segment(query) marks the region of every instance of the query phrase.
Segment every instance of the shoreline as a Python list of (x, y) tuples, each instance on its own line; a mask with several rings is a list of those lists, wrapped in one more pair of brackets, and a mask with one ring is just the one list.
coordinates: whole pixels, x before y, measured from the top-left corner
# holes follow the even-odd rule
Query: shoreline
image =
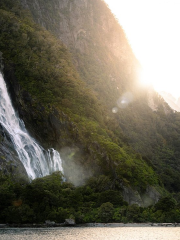
[(88, 227), (180, 227), (180, 223), (86, 223), (85, 225)]
[(71, 227), (93, 227), (131, 227), (180, 227), (180, 223), (89, 223), (79, 224), (69, 225), (64, 223), (60, 223), (48, 224), (44, 223), (46, 224), (0, 224), (0, 229), (4, 229), (19, 228), (52, 228)]

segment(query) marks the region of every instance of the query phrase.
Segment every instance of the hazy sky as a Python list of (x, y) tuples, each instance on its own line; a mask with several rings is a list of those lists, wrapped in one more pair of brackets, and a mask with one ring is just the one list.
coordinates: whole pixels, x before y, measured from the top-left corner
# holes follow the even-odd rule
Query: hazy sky
[(108, 4), (110, 8), (119, 20), (120, 24), (123, 28), (131, 45), (136, 56), (142, 64), (144, 70), (142, 78), (144, 82), (152, 83), (157, 91), (167, 91), (171, 93), (176, 97), (180, 96), (180, 0), (105, 0)]

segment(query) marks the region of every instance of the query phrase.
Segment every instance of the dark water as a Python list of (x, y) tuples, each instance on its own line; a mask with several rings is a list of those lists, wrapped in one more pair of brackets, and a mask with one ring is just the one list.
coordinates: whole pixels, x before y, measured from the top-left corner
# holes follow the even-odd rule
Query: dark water
[(180, 227), (79, 227), (77, 228), (67, 228), (33, 229), (0, 229), (0, 240), (180, 240)]

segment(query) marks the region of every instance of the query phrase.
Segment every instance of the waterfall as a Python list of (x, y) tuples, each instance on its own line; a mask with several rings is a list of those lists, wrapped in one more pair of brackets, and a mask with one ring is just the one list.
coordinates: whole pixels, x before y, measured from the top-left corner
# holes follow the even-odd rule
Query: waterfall
[(10, 98), (8, 94), (7, 89), (5, 82), (1, 73), (0, 74), (0, 123), (8, 132), (15, 149), (18, 155), (20, 160), (24, 166), (28, 175), (30, 180), (48, 175), (56, 171), (61, 171), (63, 174), (62, 162), (60, 156), (58, 152), (52, 148), (47, 151), (40, 146), (29, 134), (26, 129), (23, 121), (17, 117), (12, 105)]

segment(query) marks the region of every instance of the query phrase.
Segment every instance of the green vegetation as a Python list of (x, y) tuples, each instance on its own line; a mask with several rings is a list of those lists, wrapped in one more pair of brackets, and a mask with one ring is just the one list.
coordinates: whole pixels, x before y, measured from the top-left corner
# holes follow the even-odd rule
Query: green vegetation
[[(148, 185), (157, 185), (159, 181), (151, 166), (145, 163), (140, 155), (138, 155), (129, 147), (123, 143), (123, 136), (119, 128), (118, 136), (115, 136), (113, 126), (106, 125), (106, 114), (105, 109), (94, 94), (81, 79), (71, 63), (70, 55), (67, 50), (60, 41), (59, 41), (49, 33), (38, 26), (29, 18), (23, 15), (23, 9), (20, 16), (14, 11), (7, 11), (3, 9), (0, 10), (0, 22), (1, 26), (0, 33), (0, 48), (3, 54), (5, 69), (5, 77), (7, 72), (13, 72), (16, 82), (12, 82), (12, 77), (10, 80), (12, 85), (19, 84), (18, 103), (21, 98), (22, 111), (29, 111), (25, 109), (30, 109), (32, 118), (24, 120), (32, 122), (35, 129), (41, 135), (45, 128), (44, 122), (47, 123), (49, 115), (53, 115), (56, 107), (57, 117), (62, 123), (66, 115), (66, 122), (72, 124), (64, 130), (58, 129), (61, 132), (60, 147), (65, 137), (65, 144), (72, 145), (76, 144), (83, 145), (83, 154), (90, 155), (91, 163), (86, 163), (86, 157), (81, 159), (82, 165), (96, 165), (99, 173), (107, 174), (113, 179), (117, 178), (122, 179), (125, 183), (144, 191)], [(94, 173), (98, 174), (96, 168)]]
[[(13, 183), (9, 177), (2, 175), (0, 181), (0, 222), (19, 223), (43, 222), (48, 219), (58, 222), (63, 222), (65, 218), (74, 217), (77, 223), (94, 222), (172, 222), (180, 220), (179, 196), (180, 188), (180, 178), (179, 174), (180, 162), (180, 152), (179, 148), (180, 140), (180, 114), (172, 112), (169, 108), (156, 93), (153, 98), (158, 110), (153, 112), (148, 105), (147, 90), (138, 88), (137, 83), (136, 68), (138, 64), (126, 39), (124, 32), (107, 8), (103, 1), (90, 1), (94, 12), (93, 18), (94, 26), (89, 25), (89, 18), (83, 21), (84, 27), (91, 33), (88, 39), (82, 34), (76, 37), (87, 47), (76, 49), (71, 41), (67, 47), (56, 37), (60, 37), (57, 29), (60, 19), (57, 13), (56, 0), (50, 1), (39, 1), (40, 4), (44, 4), (44, 11), (41, 19), (33, 7), (32, 1), (27, 1), (34, 19), (44, 25), (49, 32), (34, 22), (30, 13), (22, 8), (19, 1), (1, 0), (0, 5), (0, 51), (3, 55), (4, 75), (15, 106), (31, 133), (44, 147), (55, 147), (62, 152), (65, 164), (69, 171), (73, 172), (72, 160), (76, 165), (91, 171), (93, 178), (85, 177), (87, 183), (78, 188), (69, 182), (62, 183), (62, 176), (56, 173), (41, 179), (37, 179), (29, 183)], [(149, 186), (155, 186), (162, 190), (164, 186), (176, 198), (177, 202), (167, 192), (154, 207), (143, 208), (136, 205), (129, 206), (123, 199), (121, 190), (125, 187), (130, 187), (140, 193), (145, 194)], [(131, 92), (133, 100), (123, 108), (119, 108), (116, 114), (112, 114), (112, 108), (117, 105), (117, 100), (127, 92)], [(111, 50), (114, 32), (118, 32), (120, 48), (121, 57), (113, 55), (117, 49)], [(102, 30), (104, 14), (113, 27)], [(62, 14), (67, 20), (70, 15), (69, 4)], [(71, 6), (75, 12), (77, 6), (72, 2)], [(87, 16), (91, 9), (86, 10)], [(64, 148), (68, 149), (63, 153)], [(46, 15), (47, 11), (51, 15)], [(102, 35), (104, 40), (102, 44)]]
[[(98, 185), (94, 182), (99, 179), (91, 179), (89, 184), (76, 188), (71, 184), (66, 182), (62, 182), (62, 175), (58, 172), (40, 179), (33, 180), (30, 184), (15, 183), (6, 177), (0, 177), (0, 223), (43, 223), (47, 220), (55, 221), (57, 223), (63, 223), (66, 218), (75, 218), (76, 223), (99, 222), (168, 222), (180, 222), (180, 205), (170, 195), (160, 199), (156, 205), (145, 208), (140, 207), (136, 204), (129, 206), (123, 199), (120, 191), (109, 189), (97, 189)], [(101, 184), (101, 187), (108, 187)]]
[[(156, 172), (160, 177), (162, 182), (168, 191), (179, 193), (180, 179), (179, 175), (180, 167), (180, 152), (179, 148), (180, 144), (180, 126), (179, 122), (180, 118), (180, 114), (171, 110), (158, 94), (149, 94), (148, 89), (144, 89), (138, 85), (138, 76), (139, 65), (129, 45), (123, 30), (106, 5), (104, 1), (91, 0), (88, 5), (78, 5), (77, 2), (68, 0), (66, 4), (58, 8), (57, 0), (49, 1), (38, 1), (39, 6), (44, 9), (40, 15), (33, 1), (28, 1), (28, 5), (35, 21), (43, 25), (57, 37), (63, 40), (71, 52), (74, 64), (81, 78), (87, 85), (94, 95), (100, 104), (100, 108), (102, 112), (102, 117), (105, 125), (103, 127), (108, 134), (111, 138), (112, 142), (122, 146), (122, 143), (127, 143), (137, 152), (141, 154), (148, 165), (151, 165)], [(112, 108), (117, 106), (117, 101), (127, 92), (131, 92), (134, 100), (124, 108), (118, 108), (117, 114), (112, 114)], [(149, 96), (158, 110), (153, 112), (149, 106), (148, 101)], [(67, 28), (62, 28), (63, 24), (68, 24)], [(77, 39), (69, 37), (77, 34)], [(57, 19), (61, 11), (61, 20)], [(76, 22), (76, 17), (81, 21)], [(92, 118), (91, 113), (87, 118)], [(77, 11), (80, 7), (81, 11)], [(79, 32), (79, 29), (84, 31)]]

